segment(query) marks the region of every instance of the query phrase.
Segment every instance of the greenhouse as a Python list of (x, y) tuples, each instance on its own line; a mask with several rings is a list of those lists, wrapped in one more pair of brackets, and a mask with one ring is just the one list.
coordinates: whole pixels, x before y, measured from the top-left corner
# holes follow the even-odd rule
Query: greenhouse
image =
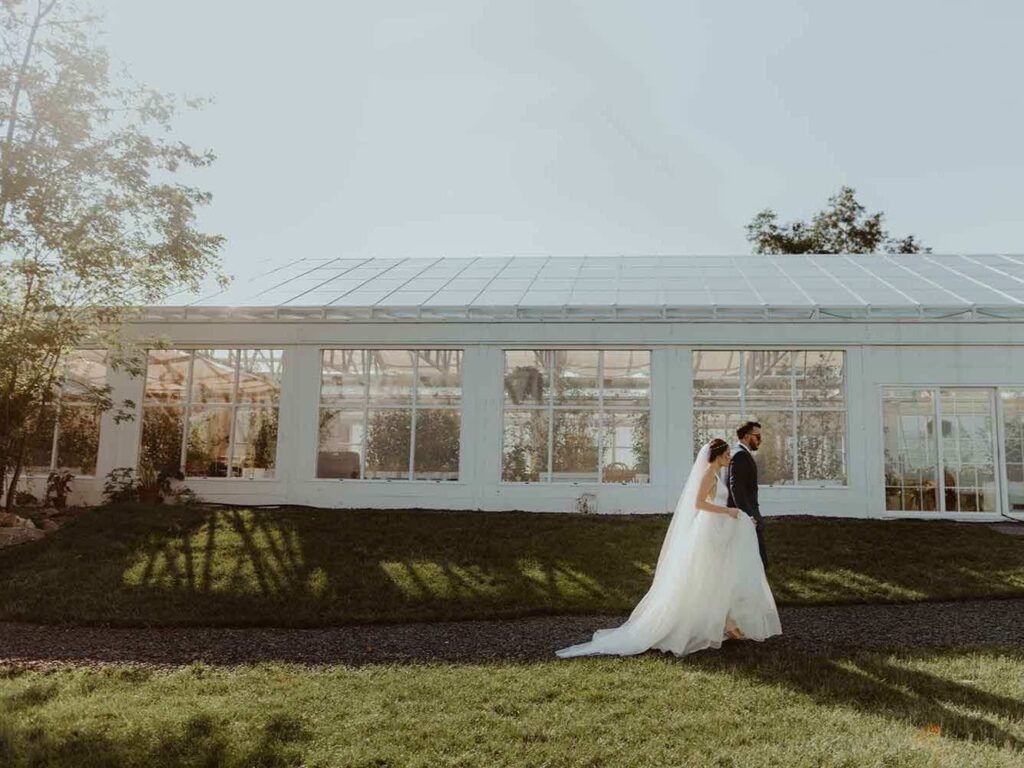
[[(296, 504), (338, 508), (415, 508), (657, 514), (672, 510), (697, 446), (715, 435), (734, 439), (736, 426), (748, 419), (760, 422), (765, 439), (757, 458), (765, 513), (993, 520), (1002, 515), (1024, 517), (1024, 255), (915, 255), (563, 258), (297, 259), (205, 294), (173, 296), (162, 306), (140, 308), (129, 332), (152, 345), (144, 378), (107, 369), (103, 350), (82, 350), (71, 359), (65, 391), (29, 453), (34, 476), (69, 468), (76, 501), (99, 502), (105, 475), (117, 468), (180, 474), (204, 500), (240, 504)], [(115, 399), (135, 402), (135, 418), (125, 421), (76, 401), (76, 389), (98, 380), (111, 384)]]

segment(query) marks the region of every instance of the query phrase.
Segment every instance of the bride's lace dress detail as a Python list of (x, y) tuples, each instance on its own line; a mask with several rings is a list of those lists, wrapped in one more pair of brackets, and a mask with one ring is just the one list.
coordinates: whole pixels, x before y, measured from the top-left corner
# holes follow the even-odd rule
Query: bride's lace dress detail
[[(719, 648), (724, 638), (727, 620), (731, 619), (747, 638), (760, 641), (782, 632), (778, 614), (760, 559), (754, 522), (742, 511), (735, 519), (729, 515), (697, 510), (696, 503), (701, 479), (708, 467), (708, 449), (705, 445), (695, 463), (673, 516), (660, 553), (652, 586), (624, 624), (616, 628), (596, 631), (591, 641), (559, 650), (556, 655), (563, 657), (597, 654), (632, 655), (655, 649), (682, 655), (708, 648)], [(726, 507), (727, 493), (722, 483), (717, 481), (711, 502)]]

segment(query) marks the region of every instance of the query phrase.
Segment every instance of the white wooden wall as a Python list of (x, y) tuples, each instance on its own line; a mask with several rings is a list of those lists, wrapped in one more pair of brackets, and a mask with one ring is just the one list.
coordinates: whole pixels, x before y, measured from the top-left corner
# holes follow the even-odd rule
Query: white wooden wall
[[(692, 351), (696, 348), (839, 348), (847, 351), (848, 485), (843, 488), (780, 487), (762, 489), (762, 508), (766, 513), (883, 517), (881, 387), (894, 384), (1024, 386), (1024, 324), (1000, 323), (543, 323), (291, 323), (139, 324), (132, 330), (143, 338), (159, 334), (182, 347), (274, 346), (286, 349), (280, 418), (277, 473), (276, 479), (213, 479), (189, 481), (202, 499), (243, 504), (298, 504), (327, 507), (414, 508), (492, 510), (571, 511), (580, 493), (596, 493), (599, 513), (659, 513), (672, 510), (692, 457)], [(503, 348), (624, 347), (652, 348), (651, 483), (644, 486), (581, 484), (501, 484)], [(320, 348), (337, 346), (366, 347), (450, 346), (464, 349), (461, 474), (458, 482), (363, 481), (315, 479)], [(93, 504), (101, 499), (102, 476), (115, 467), (136, 465), (141, 419), (142, 380), (111, 374), (115, 397), (140, 403), (137, 420), (117, 425), (110, 414), (103, 419), (97, 478), (75, 480), (73, 500)]]

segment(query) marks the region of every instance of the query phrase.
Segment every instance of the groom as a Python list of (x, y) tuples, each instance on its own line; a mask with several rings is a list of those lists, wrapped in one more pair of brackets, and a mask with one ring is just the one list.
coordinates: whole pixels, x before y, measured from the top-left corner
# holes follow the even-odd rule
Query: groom
[(739, 443), (733, 450), (726, 474), (726, 486), (728, 490), (728, 506), (739, 508), (754, 520), (760, 555), (763, 565), (767, 569), (767, 559), (763, 531), (763, 522), (758, 503), (758, 489), (757, 466), (752, 455), (761, 444), (761, 425), (757, 422), (747, 421), (737, 429)]

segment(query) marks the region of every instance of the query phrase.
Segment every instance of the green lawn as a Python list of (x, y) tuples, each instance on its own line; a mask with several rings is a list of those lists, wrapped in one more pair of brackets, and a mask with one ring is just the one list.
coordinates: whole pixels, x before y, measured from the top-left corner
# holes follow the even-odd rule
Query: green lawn
[(7, 766), (368, 766), (744, 766), (827, 767), (1024, 766), (1024, 655), (1019, 650), (813, 656), (775, 647), (744, 645), (682, 660), (656, 655), (625, 659), (594, 659), (526, 664), (394, 666), (314, 669), (274, 665), (225, 670), (198, 666), (172, 672), (68, 670), (46, 673), (0, 669), (0, 764)]
[[(268, 625), (317, 626), (368, 621), (503, 617), (543, 613), (628, 613), (647, 587), (667, 523), (667, 517), (598, 517), (526, 513), (337, 511), (296, 508), (268, 510), (156, 507), (93, 509), (45, 540), (0, 551), (0, 619), (133, 625)], [(899, 601), (1024, 596), (1024, 539), (1002, 535), (983, 525), (803, 518), (767, 521), (771, 584), (781, 604)]]

